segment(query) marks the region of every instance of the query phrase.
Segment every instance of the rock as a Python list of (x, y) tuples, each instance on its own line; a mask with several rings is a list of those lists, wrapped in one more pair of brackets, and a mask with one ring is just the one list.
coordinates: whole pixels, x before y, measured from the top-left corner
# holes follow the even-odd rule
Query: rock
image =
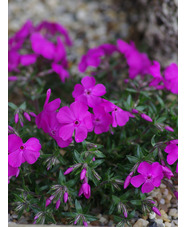
[(158, 227), (157, 223), (155, 222), (150, 222), (148, 225), (148, 227)]
[(106, 224), (108, 221), (106, 218), (102, 217), (99, 219), (100, 222)]
[(164, 224), (162, 219), (156, 219), (155, 222), (156, 222), (158, 227), (165, 227), (165, 224)]
[(161, 216), (156, 215), (157, 219), (161, 219), (166, 222), (170, 222), (170, 219), (169, 221), (168, 216), (164, 210), (160, 210)]
[(12, 216), (13, 219), (17, 219), (18, 217), (18, 215), (14, 214)]
[(138, 219), (138, 221), (132, 226), (135, 227), (148, 227), (146, 226), (150, 223), (149, 222), (143, 219)]
[(171, 223), (165, 222), (165, 227), (172, 227)]
[(159, 200), (160, 204), (164, 205), (165, 203), (165, 201), (162, 197), (160, 201)]
[(178, 220), (173, 220), (173, 223), (178, 226)]
[(149, 215), (149, 219), (154, 219), (156, 217), (156, 213), (155, 212), (151, 212)]
[(166, 185), (162, 183), (161, 182), (160, 188), (165, 189), (166, 187)]
[(175, 218), (179, 217), (178, 216), (178, 212), (177, 209), (173, 208), (174, 209), (170, 209), (169, 214), (171, 216)]
[(159, 204), (159, 209), (162, 210), (164, 210), (167, 214), (168, 209), (168, 205), (167, 204), (161, 205), (163, 204)]
[(170, 194), (168, 194), (167, 199), (168, 200), (170, 201), (172, 199), (172, 195)]

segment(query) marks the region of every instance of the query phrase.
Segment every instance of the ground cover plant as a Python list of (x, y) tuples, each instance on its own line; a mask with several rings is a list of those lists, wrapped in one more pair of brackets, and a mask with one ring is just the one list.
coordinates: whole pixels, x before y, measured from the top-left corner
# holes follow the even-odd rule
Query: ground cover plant
[(83, 225), (87, 226), (89, 222), (96, 220), (96, 208), (107, 214), (112, 215), (117, 226), (122, 226), (137, 214), (142, 215), (153, 211), (158, 215), (162, 215), (153, 201), (148, 198), (148, 193), (163, 182), (171, 190), (173, 195), (178, 199), (178, 193), (175, 188), (178, 174), (177, 105), (178, 83), (178, 67), (174, 62), (163, 69), (158, 61), (149, 58), (147, 54), (137, 48), (133, 42), (128, 43), (121, 39), (89, 49), (82, 57), (78, 64), (76, 73), (71, 72), (72, 63), (68, 58), (73, 41), (69, 36), (68, 31), (61, 24), (44, 21), (37, 25), (33, 25), (32, 21), (27, 21), (19, 31), (9, 39), (9, 60), (8, 64), (9, 76), (9, 110), (8, 161), (9, 207), (17, 212), (20, 218), (26, 212), (30, 212), (30, 222), (39, 224), (62, 223)]

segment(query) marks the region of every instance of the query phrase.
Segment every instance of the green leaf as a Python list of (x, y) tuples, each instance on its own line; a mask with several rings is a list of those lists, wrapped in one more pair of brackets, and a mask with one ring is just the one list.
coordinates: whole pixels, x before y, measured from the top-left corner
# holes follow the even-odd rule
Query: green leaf
[(75, 158), (78, 163), (82, 163), (83, 162), (82, 158), (81, 158), (79, 153), (75, 150), (74, 149), (74, 154)]
[(155, 136), (155, 133), (151, 139), (151, 143), (153, 147), (154, 147), (156, 143), (154, 137), (155, 139), (156, 134)]
[(8, 102), (8, 106), (13, 109), (16, 110), (18, 108), (14, 103), (10, 102)]
[(59, 176), (58, 180), (61, 185), (63, 185), (65, 183), (66, 179), (63, 173), (62, 174), (62, 170), (59, 171)]
[(21, 109), (25, 111), (26, 109), (26, 102), (24, 102), (18, 107)]
[(75, 204), (76, 210), (78, 213), (82, 213), (82, 211), (83, 213), (82, 208), (78, 200), (75, 200)]
[(113, 201), (116, 205), (120, 202), (120, 198), (114, 195), (112, 195), (112, 199)]
[(163, 123), (166, 119), (166, 117), (161, 117), (157, 119), (156, 122), (157, 123)]
[(130, 203), (134, 205), (141, 205), (141, 200), (130, 200)]
[(137, 157), (129, 155), (127, 155), (127, 159), (128, 159), (130, 163), (135, 163), (136, 164), (139, 160)]

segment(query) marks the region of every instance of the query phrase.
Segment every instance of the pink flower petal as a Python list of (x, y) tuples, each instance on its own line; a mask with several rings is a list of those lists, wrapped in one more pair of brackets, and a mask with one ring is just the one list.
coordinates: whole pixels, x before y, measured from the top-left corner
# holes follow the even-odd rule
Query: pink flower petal
[(8, 161), (9, 165), (13, 167), (17, 167), (21, 166), (22, 162), (23, 164), (23, 160), (22, 156), (23, 152), (19, 150), (17, 150), (13, 152), (8, 155)]
[(82, 120), (85, 116), (88, 110), (88, 106), (83, 103), (76, 101), (78, 102), (73, 102), (70, 106), (71, 109), (77, 119)]
[(170, 166), (171, 165), (178, 159), (178, 152), (172, 152), (168, 154), (167, 157), (167, 162)]
[(130, 182), (133, 186), (138, 188), (139, 187), (145, 182), (145, 180), (144, 176), (140, 174), (141, 175), (139, 175), (132, 177)]
[(92, 95), (88, 96), (87, 97), (88, 106), (93, 108), (94, 107), (100, 104), (101, 104), (102, 100), (100, 97)]
[(16, 135), (14, 134), (12, 134), (8, 136), (8, 153), (11, 153), (17, 150), (17, 148), (18, 150), (20, 146), (23, 145), (22, 139)]
[(50, 102), (46, 105), (46, 109), (47, 111), (51, 111), (52, 112), (57, 110), (60, 106), (61, 102), (60, 98), (58, 98)]
[(145, 162), (140, 163), (140, 165), (138, 167), (137, 171), (143, 175), (145, 175), (145, 176), (149, 174), (151, 172), (152, 168), (150, 164), (144, 161)]
[(39, 152), (41, 149), (41, 145), (38, 139), (33, 137), (29, 139), (29, 141), (28, 139), (26, 143), (24, 143), (25, 147), (25, 151), (24, 152), (28, 149), (30, 151)]
[(154, 162), (154, 164), (153, 162), (151, 166), (152, 170), (151, 168), (151, 173), (153, 176), (154, 177), (161, 176), (163, 178), (162, 166), (157, 162)]
[(153, 178), (152, 183), (155, 187), (159, 187), (161, 183), (161, 179), (164, 177), (161, 175), (160, 176)]
[(82, 142), (85, 138), (86, 140), (87, 135), (87, 131), (86, 127), (80, 126), (76, 128), (75, 133), (75, 140), (77, 143)]
[(80, 84), (76, 84), (74, 88), (74, 91), (72, 93), (73, 98), (75, 98), (83, 94), (84, 93), (84, 89), (82, 85)]
[(75, 119), (75, 117), (73, 113), (69, 107), (67, 106), (65, 106), (61, 108), (60, 107), (59, 111), (56, 116), (58, 121), (63, 124), (72, 123)]
[(129, 120), (129, 115), (127, 111), (119, 110), (121, 111), (116, 112), (116, 120), (118, 125), (120, 126), (124, 126)]
[(96, 81), (94, 77), (91, 77), (88, 76), (84, 77), (81, 81), (81, 82), (85, 89), (86, 88), (87, 89), (92, 87), (95, 86)]
[(96, 96), (104, 96), (102, 95), (106, 94), (106, 89), (104, 85), (102, 84), (99, 84), (95, 85), (95, 86), (92, 90), (92, 94)]
[(61, 126), (61, 127), (59, 131), (59, 136), (65, 141), (71, 138), (73, 134), (74, 130), (74, 124), (72, 123), (70, 124), (69, 124)]
[(147, 193), (151, 192), (154, 188), (154, 185), (152, 183), (146, 182), (142, 185), (141, 191), (143, 192), (141, 193)]
[(23, 155), (26, 161), (30, 164), (32, 164), (36, 162), (40, 155), (39, 151), (37, 151), (26, 149), (23, 153)]

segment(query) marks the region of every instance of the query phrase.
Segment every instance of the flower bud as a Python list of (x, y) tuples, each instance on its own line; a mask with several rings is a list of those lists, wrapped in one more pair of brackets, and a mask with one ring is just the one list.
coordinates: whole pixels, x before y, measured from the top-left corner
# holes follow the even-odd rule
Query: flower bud
[(18, 123), (19, 119), (19, 114), (17, 112), (14, 117), (14, 120), (16, 124)]
[(178, 191), (174, 191), (174, 194), (177, 199), (178, 199)]
[(153, 121), (149, 116), (143, 113), (142, 112), (141, 117), (145, 120), (151, 122)]
[(22, 119), (20, 119), (20, 124), (22, 128), (24, 125)]
[(92, 161), (95, 161), (95, 157), (93, 157)]
[(71, 167), (67, 169), (64, 173), (64, 175), (66, 175), (72, 172), (73, 170), (73, 168)]
[(24, 117), (29, 121), (31, 121), (30, 115), (26, 112), (24, 112)]
[(84, 226), (88, 226), (88, 224), (85, 220), (83, 223)]
[(84, 168), (81, 172), (80, 176), (80, 180), (83, 180), (85, 178), (86, 174), (86, 169)]
[(63, 199), (64, 197), (64, 203), (66, 203), (68, 199), (68, 193), (66, 192), (65, 191), (64, 195)]
[(158, 208), (154, 206), (152, 207), (152, 211), (154, 211), (157, 215), (161, 216), (161, 214)]
[(125, 180), (124, 185), (124, 189), (126, 189), (130, 183), (133, 173), (132, 171), (127, 177)]
[(139, 111), (136, 109), (132, 109), (132, 113), (137, 114)]
[(29, 112), (29, 114), (33, 117), (37, 117), (37, 115), (33, 112)]
[(56, 203), (56, 209), (58, 209), (61, 203), (60, 199), (58, 199)]
[(165, 130), (169, 131), (174, 132), (174, 129), (169, 126), (165, 126)]
[(49, 204), (50, 206), (51, 201), (52, 200), (48, 199), (47, 198), (45, 206), (46, 208)]
[(123, 205), (123, 213), (125, 218), (129, 217), (128, 216), (127, 210), (124, 204)]

